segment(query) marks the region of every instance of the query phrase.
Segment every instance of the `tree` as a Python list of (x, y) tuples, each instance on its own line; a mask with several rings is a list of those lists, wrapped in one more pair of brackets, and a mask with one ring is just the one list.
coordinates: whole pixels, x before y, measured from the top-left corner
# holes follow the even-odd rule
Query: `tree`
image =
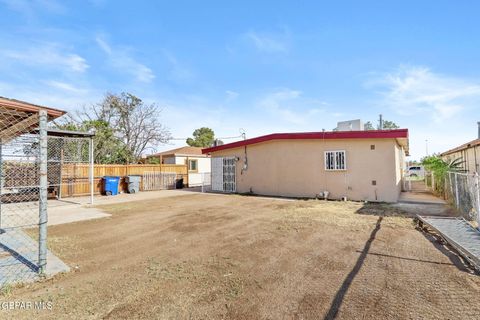
[[(102, 120), (86, 120), (81, 123), (75, 123), (73, 120), (62, 124), (56, 124), (57, 128), (66, 130), (81, 131), (87, 132), (93, 130), (95, 131), (95, 135), (93, 139), (94, 147), (94, 162), (100, 164), (114, 164), (127, 163), (132, 156), (129, 151), (126, 145), (122, 140), (115, 136), (115, 132), (113, 128), (110, 127), (108, 123)], [(68, 149), (68, 145), (63, 147)]]
[[(394, 129), (398, 129), (399, 127), (395, 122), (387, 120), (384, 120), (383, 123), (383, 128), (381, 128), (385, 130)], [(376, 128), (373, 125), (371, 121), (368, 121), (364, 123), (364, 130), (380, 130), (380, 125), (378, 124)]]
[(383, 129), (397, 129), (400, 127), (397, 124), (392, 121), (384, 120), (383, 123)]
[(193, 138), (187, 138), (186, 142), (189, 146), (200, 147), (207, 147), (212, 146), (215, 139), (214, 135), (214, 131), (212, 129), (205, 127), (201, 127), (203, 128), (196, 129), (193, 133)]
[(428, 171), (431, 171), (434, 176), (436, 183), (436, 190), (441, 193), (443, 193), (445, 189), (445, 180), (448, 172), (460, 172), (464, 171), (462, 165), (464, 162), (462, 158), (458, 158), (448, 161), (445, 160), (438, 155), (433, 155), (431, 156), (427, 156), (421, 159), (421, 162)]
[(364, 125), (364, 130), (375, 130), (375, 129), (370, 121), (367, 121)]
[(159, 157), (150, 157), (146, 159), (146, 163), (149, 164), (161, 164), (160, 159)]
[[(114, 94), (108, 93), (101, 102), (84, 111), (79, 114), (83, 121), (83, 123), (91, 121), (100, 121), (95, 124), (101, 124), (102, 129), (107, 130), (102, 133), (111, 138), (114, 137), (115, 143), (117, 139), (121, 141), (125, 150), (120, 154), (115, 155), (125, 157), (125, 163), (137, 162), (144, 151), (149, 148), (154, 148), (160, 144), (167, 143), (171, 137), (169, 130), (159, 122), (158, 117), (161, 111), (156, 104), (146, 104), (139, 98), (132, 94), (123, 92), (120, 94)], [(108, 127), (112, 131), (107, 131)]]

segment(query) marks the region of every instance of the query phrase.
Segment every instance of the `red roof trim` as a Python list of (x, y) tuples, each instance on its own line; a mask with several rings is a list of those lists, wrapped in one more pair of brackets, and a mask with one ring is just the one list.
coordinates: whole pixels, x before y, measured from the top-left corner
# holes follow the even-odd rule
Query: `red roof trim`
[(276, 133), (262, 136), (213, 147), (203, 149), (201, 153), (209, 153), (227, 149), (235, 148), (258, 143), (274, 140), (286, 140), (309, 139), (385, 139), (408, 138), (408, 129), (396, 129), (394, 130), (383, 130), (361, 131), (343, 131), (321, 132), (290, 133)]

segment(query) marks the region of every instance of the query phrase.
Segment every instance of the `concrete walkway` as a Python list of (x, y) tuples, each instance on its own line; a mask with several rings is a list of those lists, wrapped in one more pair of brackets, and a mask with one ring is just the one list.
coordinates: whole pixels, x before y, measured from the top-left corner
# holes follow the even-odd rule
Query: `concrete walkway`
[(427, 190), (423, 181), (412, 181), (409, 184), (411, 191), (401, 192), (399, 200), (395, 205), (393, 205), (414, 216), (418, 215), (439, 216), (455, 216), (456, 214), (452, 208), (447, 204), (445, 200), (433, 195), (431, 191)]

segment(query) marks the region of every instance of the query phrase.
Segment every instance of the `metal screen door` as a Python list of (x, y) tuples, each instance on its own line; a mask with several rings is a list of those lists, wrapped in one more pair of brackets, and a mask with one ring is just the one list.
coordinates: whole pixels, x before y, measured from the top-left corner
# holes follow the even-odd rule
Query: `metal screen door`
[(211, 160), (212, 169), (211, 172), (212, 176), (211, 183), (213, 191), (218, 191), (223, 192), (232, 193), (236, 192), (236, 161), (235, 157), (213, 157)]

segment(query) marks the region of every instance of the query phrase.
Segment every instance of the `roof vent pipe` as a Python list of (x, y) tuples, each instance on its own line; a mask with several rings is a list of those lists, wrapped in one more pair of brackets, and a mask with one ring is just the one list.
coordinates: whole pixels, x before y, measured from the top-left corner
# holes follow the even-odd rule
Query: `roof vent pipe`
[(480, 120), (478, 123), (477, 121), (478, 129), (478, 139), (480, 139)]

